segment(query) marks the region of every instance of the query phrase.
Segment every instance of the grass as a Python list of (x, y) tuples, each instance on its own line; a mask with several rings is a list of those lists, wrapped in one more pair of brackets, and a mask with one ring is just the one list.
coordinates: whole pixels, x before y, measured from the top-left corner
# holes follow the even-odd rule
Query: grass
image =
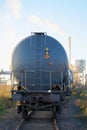
[(1, 118), (1, 117), (7, 113), (9, 107), (10, 109), (11, 105), (11, 99), (10, 101), (11, 97), (11, 94), (10, 89), (11, 91), (11, 86), (7, 85), (0, 85), (0, 120)]
[(78, 106), (81, 112), (81, 113), (86, 114), (87, 114), (87, 87), (80, 87), (82, 88), (78, 88), (74, 91), (76, 91), (76, 96), (75, 94), (76, 100), (75, 102), (76, 106)]
[(76, 88), (75, 91), (76, 94), (74, 95), (75, 97), (75, 104), (77, 107), (76, 115), (76, 119), (79, 119), (83, 125), (87, 126), (87, 87), (83, 87), (79, 88)]

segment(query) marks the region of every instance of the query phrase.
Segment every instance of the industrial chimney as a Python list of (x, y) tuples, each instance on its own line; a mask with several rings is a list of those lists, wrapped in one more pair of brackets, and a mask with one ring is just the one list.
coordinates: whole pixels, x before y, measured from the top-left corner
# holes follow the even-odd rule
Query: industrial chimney
[(69, 65), (71, 64), (71, 37), (69, 35), (68, 39), (67, 44), (68, 42), (68, 53)]

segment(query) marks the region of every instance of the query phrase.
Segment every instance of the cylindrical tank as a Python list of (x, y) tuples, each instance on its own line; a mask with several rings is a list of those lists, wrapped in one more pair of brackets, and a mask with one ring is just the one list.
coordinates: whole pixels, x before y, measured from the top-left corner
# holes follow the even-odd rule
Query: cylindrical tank
[[(13, 72), (14, 70), (14, 75), (15, 79), (19, 82), (22, 82), (23, 86), (26, 86), (28, 90), (49, 90), (55, 82), (58, 84), (60, 84), (64, 82), (66, 82), (62, 80), (67, 76), (68, 70), (69, 68), (67, 55), (64, 48), (63, 47), (58, 41), (45, 33), (32, 33), (32, 35), (22, 40), (15, 48), (13, 52), (11, 64), (11, 68)], [(67, 78), (66, 79), (67, 81)]]

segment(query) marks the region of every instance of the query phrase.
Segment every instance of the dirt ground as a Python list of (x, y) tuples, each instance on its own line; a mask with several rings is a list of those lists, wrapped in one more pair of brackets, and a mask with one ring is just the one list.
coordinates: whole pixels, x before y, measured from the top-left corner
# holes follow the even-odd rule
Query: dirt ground
[(20, 123), (21, 119), (21, 115), (18, 116), (16, 112), (16, 109), (15, 108), (11, 108), (7, 111), (9, 112), (1, 118), (3, 119), (0, 121), (0, 130), (16, 130), (17, 125)]
[[(78, 106), (77, 108), (75, 104), (75, 100), (76, 100), (74, 96), (72, 96), (69, 102), (63, 106), (63, 108), (61, 114), (57, 113), (58, 124), (60, 129), (61, 130), (87, 130), (87, 115), (82, 115), (80, 112)], [(14, 109), (10, 108), (8, 114), (6, 114), (3, 118), (1, 122), (0, 120), (0, 130), (15, 130), (17, 125), (18, 125), (21, 120), (21, 115), (18, 116), (16, 112), (16, 109)]]
[(75, 98), (73, 95), (70, 100), (67, 104), (65, 104), (61, 113), (62, 114), (57, 114), (58, 122), (60, 130), (87, 130), (87, 115), (83, 115), (79, 109), (75, 104), (76, 99)]

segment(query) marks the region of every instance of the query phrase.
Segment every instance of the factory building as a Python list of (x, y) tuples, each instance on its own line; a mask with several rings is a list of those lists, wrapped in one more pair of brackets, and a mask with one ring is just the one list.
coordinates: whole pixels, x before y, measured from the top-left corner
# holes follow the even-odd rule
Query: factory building
[(77, 59), (79, 60), (75, 60), (75, 73), (77, 74), (78, 78), (78, 83), (83, 84), (81, 85), (85, 85), (86, 79), (86, 61), (82, 59)]
[(80, 60), (75, 60), (75, 72), (79, 73), (83, 73), (83, 71), (86, 71), (86, 61), (82, 59), (78, 59)]

